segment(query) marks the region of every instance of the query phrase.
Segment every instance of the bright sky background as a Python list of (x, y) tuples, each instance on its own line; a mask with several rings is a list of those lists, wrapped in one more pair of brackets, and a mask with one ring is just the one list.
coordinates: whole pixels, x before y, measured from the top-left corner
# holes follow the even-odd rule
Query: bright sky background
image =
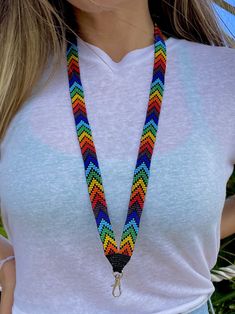
[[(221, 21), (221, 24), (224, 29), (231, 37), (233, 36), (235, 40), (235, 16), (225, 10), (220, 8), (218, 5), (214, 4), (214, 6), (216, 13), (220, 16), (219, 20)], [(234, 6), (235, 6), (235, 0), (227, 0), (225, 1)], [(228, 31), (227, 29), (228, 27), (229, 29)], [(225, 23), (226, 25), (226, 26), (224, 25)], [(222, 22), (221, 20), (222, 18)], [(227, 28), (226, 27), (227, 25)]]

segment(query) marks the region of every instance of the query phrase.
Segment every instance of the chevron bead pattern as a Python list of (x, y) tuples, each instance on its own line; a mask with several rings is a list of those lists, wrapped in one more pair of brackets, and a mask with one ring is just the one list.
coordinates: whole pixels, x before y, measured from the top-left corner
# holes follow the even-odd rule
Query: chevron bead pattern
[(155, 23), (154, 28), (154, 62), (153, 73), (145, 122), (142, 133), (132, 185), (129, 205), (126, 220), (124, 226), (119, 249), (116, 242), (114, 232), (109, 217), (104, 191), (102, 179), (91, 129), (89, 123), (86, 110), (84, 92), (80, 75), (79, 60), (79, 56), (76, 36), (71, 36), (67, 44), (67, 59), (69, 86), (72, 106), (76, 128), (77, 135), (84, 163), (85, 173), (88, 190), (92, 208), (105, 255), (113, 267), (113, 271), (121, 272), (130, 259), (133, 253), (139, 229), (141, 215), (143, 210), (150, 172), (151, 159), (157, 137), (157, 133), (164, 88), (164, 81), (166, 65), (166, 46), (161, 31)]

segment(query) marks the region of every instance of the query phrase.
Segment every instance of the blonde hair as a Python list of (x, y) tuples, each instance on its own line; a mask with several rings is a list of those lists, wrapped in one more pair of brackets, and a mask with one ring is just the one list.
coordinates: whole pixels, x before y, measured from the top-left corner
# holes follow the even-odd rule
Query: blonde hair
[[(1, 119), (0, 128), (0, 142), (1, 142), (12, 119), (19, 110), (24, 102), (30, 95), (36, 82), (38, 81), (51, 55), (55, 57), (54, 67), (49, 80), (55, 71), (57, 62), (59, 61), (66, 48), (67, 32), (75, 32), (75, 27), (76, 23), (72, 7), (66, 0), (0, 0), (0, 70), (0, 115)], [(220, 27), (212, 7), (212, 0), (149, 0), (149, 6), (151, 17), (159, 26), (166, 35), (212, 45), (233, 47), (234, 43), (223, 31)]]

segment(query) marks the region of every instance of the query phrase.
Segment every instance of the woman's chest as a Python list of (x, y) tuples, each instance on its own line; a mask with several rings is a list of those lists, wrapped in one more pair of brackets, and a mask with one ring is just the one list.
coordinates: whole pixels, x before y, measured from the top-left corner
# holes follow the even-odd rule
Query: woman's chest
[[(53, 228), (66, 227), (70, 230), (80, 224), (89, 229), (93, 220), (82, 155), (77, 136), (69, 93), (62, 77), (62, 86), (52, 98), (53, 86), (46, 90), (45, 94), (27, 105), (14, 122), (4, 144), (1, 165), (1, 196), (2, 210), (6, 210), (10, 222), (21, 229), (31, 228), (35, 234), (43, 228), (45, 232), (53, 232)], [(211, 94), (211, 104), (207, 104), (208, 99), (203, 99), (198, 103), (199, 97), (189, 97), (193, 87), (192, 82), (186, 92), (181, 88), (185, 85), (182, 81), (172, 80), (166, 85), (157, 130), (156, 140), (151, 161), (149, 178), (143, 213), (146, 229), (158, 227), (159, 232), (164, 232), (170, 228), (183, 236), (185, 230), (197, 230), (214, 221), (219, 219), (225, 198), (227, 180), (232, 172), (232, 166), (229, 162), (229, 142), (221, 133), (217, 136), (213, 122), (216, 115), (216, 108), (212, 109), (213, 98)], [(143, 131), (149, 95), (147, 86), (151, 78), (150, 72), (142, 85), (141, 79), (134, 81), (133, 77), (127, 77), (123, 89), (113, 87), (114, 78), (97, 89), (85, 85), (87, 113), (91, 128), (104, 187), (104, 191), (114, 230), (120, 235), (126, 217), (141, 135)], [(172, 95), (174, 88), (178, 91), (173, 98)], [(133, 82), (133, 89), (127, 84)], [(206, 111), (207, 105), (210, 111)]]

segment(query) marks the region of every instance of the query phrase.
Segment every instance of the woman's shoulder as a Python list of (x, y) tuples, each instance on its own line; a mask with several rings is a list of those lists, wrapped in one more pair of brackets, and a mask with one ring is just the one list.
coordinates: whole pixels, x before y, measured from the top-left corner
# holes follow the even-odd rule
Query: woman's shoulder
[(234, 86), (235, 72), (235, 48), (231, 48), (226, 46), (219, 46), (209, 45), (184, 39), (177, 39), (181, 57), (184, 59), (187, 66), (191, 66), (194, 70), (197, 69), (204, 75), (209, 76), (213, 76), (213, 79), (217, 81), (220, 80), (225, 82), (229, 84), (229, 86)]
[(184, 47), (185, 48), (191, 51), (192, 54), (196, 57), (206, 57), (209, 59), (215, 60), (228, 63), (228, 61), (231, 61), (233, 67), (235, 64), (235, 45), (234, 48), (233, 48), (225, 46), (218, 46), (205, 44), (203, 43), (195, 42), (185, 39), (180, 39), (181, 42)]

